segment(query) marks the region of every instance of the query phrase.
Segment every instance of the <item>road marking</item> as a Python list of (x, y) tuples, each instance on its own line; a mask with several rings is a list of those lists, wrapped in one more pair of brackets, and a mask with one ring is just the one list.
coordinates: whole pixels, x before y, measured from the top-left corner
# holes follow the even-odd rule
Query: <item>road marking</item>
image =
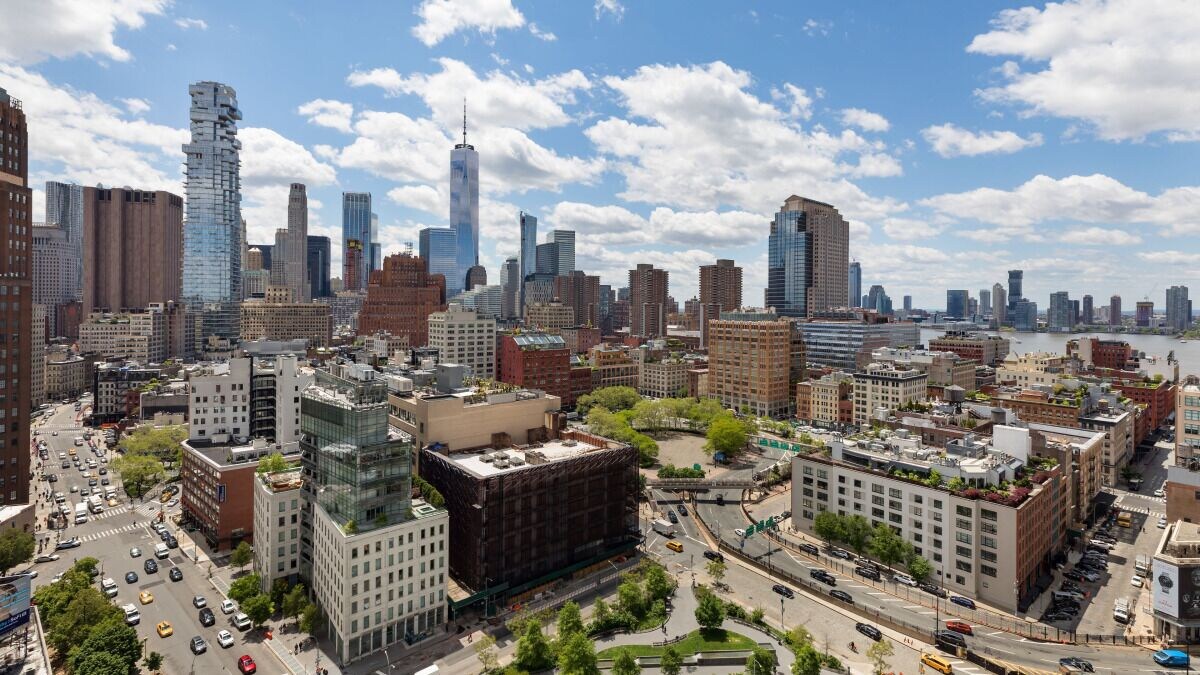
[(994, 632), (985, 634), (988, 636), (991, 637), (1007, 634), (1003, 631), (996, 631)]
[(906, 602), (905, 600), (898, 598), (883, 598), (882, 600), (885, 602)]
[(937, 616), (939, 615), (935, 612), (929, 611), (921, 611), (920, 614), (928, 616)]
[(879, 596), (887, 596), (888, 594), (884, 592), (878, 591), (869, 591), (868, 593), (872, 595)]
[(907, 609), (912, 610), (917, 609), (921, 609), (921, 606), (915, 605), (905, 605), (904, 608)]

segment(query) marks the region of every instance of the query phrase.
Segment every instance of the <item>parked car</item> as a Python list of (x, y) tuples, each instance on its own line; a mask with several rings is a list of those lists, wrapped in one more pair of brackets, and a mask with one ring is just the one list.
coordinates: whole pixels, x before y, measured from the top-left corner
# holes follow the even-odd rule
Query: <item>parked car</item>
[(811, 544), (805, 543), (800, 543), (799, 546), (800, 550), (810, 555), (815, 556), (819, 556), (819, 549), (815, 546)]
[(781, 584), (776, 584), (771, 588), (774, 592), (782, 596), (790, 599), (794, 598), (794, 594), (793, 590), (788, 587)]
[(968, 624), (964, 622), (955, 620), (946, 621), (946, 629), (952, 631), (966, 635), (973, 635), (973, 628)]
[(830, 556), (833, 557), (846, 560), (850, 560), (854, 558), (849, 552), (842, 549), (836, 548), (832, 548), (829, 553)]
[(882, 632), (876, 626), (858, 621), (856, 624), (856, 630), (862, 634), (876, 641), (882, 640), (883, 636)]
[(918, 584), (911, 576), (901, 573), (895, 573), (892, 580), (896, 583), (916, 588)]
[(224, 629), (218, 632), (217, 637), (218, 644), (223, 648), (230, 648), (235, 642), (232, 633)]
[(1090, 673), (1094, 672), (1094, 666), (1088, 661), (1084, 659), (1076, 657), (1064, 657), (1059, 660), (1060, 666), (1069, 670), (1078, 670), (1084, 672)]
[(853, 604), (854, 600), (850, 594), (846, 592), (841, 590), (836, 589), (830, 591), (830, 596), (849, 604)]
[(942, 588), (934, 584), (927, 582), (923, 582), (918, 585), (920, 589), (926, 592), (941, 598), (946, 598), (949, 594)]
[(855, 568), (854, 573), (859, 576), (876, 581), (880, 581), (881, 577), (880, 573), (877, 569), (859, 566)]
[(976, 605), (974, 601), (968, 598), (960, 596), (951, 596), (949, 601), (972, 610), (976, 609)]
[(812, 569), (810, 572), (810, 577), (818, 581), (826, 584), (830, 586), (836, 586), (836, 577), (822, 569)]
[(707, 559), (717, 561), (724, 561), (723, 554), (717, 551), (709, 550), (704, 550), (703, 556)]
[(1158, 665), (1177, 667), (1190, 666), (1190, 659), (1187, 653), (1179, 650), (1169, 649), (1165, 649), (1154, 653), (1152, 658)]

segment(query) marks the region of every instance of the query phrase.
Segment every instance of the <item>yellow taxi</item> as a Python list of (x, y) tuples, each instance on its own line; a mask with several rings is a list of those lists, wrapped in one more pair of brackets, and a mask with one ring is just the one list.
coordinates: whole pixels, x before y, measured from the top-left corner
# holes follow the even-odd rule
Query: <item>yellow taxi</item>
[(161, 621), (156, 626), (156, 630), (159, 636), (163, 638), (173, 635), (173, 626), (167, 621)]
[(666, 543), (666, 547), (671, 550), (677, 552), (683, 552), (683, 547), (681, 543), (677, 541), (671, 540)]
[(139, 595), (139, 600), (142, 605), (149, 604), (154, 602), (154, 597), (152, 593), (148, 591), (142, 591)]
[(118, 506), (118, 502), (115, 498), (112, 498), (108, 499), (107, 504), (110, 507), (114, 507)]

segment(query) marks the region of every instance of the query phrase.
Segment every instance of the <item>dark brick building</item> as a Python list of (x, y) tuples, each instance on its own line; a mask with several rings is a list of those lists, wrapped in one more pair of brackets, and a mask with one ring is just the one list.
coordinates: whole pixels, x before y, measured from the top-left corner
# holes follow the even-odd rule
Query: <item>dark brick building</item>
[(499, 337), (497, 380), (531, 389), (538, 389), (562, 399), (565, 406), (571, 400), (570, 373), (570, 352), (561, 336), (530, 332), (517, 334), (506, 334)]

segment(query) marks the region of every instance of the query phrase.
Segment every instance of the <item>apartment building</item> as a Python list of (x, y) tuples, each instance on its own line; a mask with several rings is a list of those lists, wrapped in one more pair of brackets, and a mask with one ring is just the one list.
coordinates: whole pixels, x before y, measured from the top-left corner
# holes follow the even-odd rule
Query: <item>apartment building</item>
[(526, 306), (525, 319), (525, 325), (535, 329), (551, 332), (578, 325), (575, 321), (575, 310), (571, 307), (558, 302), (536, 302)]
[(99, 364), (94, 368), (91, 390), (94, 395), (92, 413), (92, 421), (94, 425), (119, 422), (123, 419), (135, 419), (139, 417), (138, 409), (140, 405), (140, 389), (162, 376), (162, 368), (140, 366), (135, 362), (116, 361)]
[(592, 371), (592, 388), (596, 389), (613, 386), (620, 386), (637, 387), (639, 363), (633, 358), (628, 348), (615, 346), (607, 344), (601, 344), (589, 351), (589, 360)]
[(431, 313), (428, 322), (428, 346), (438, 349), (442, 363), (452, 363), (465, 366), (474, 377), (484, 379), (494, 378), (496, 373), (496, 320), (492, 317), (482, 317), (473, 310), (465, 309), (457, 305), (452, 305), (445, 311)]
[(562, 399), (565, 405), (573, 405), (570, 382), (571, 355), (562, 336), (533, 332), (500, 335), (499, 341), (499, 359), (497, 380), (528, 389), (537, 389)]
[(983, 365), (994, 367), (1003, 362), (1010, 352), (1010, 341), (1002, 336), (956, 331), (951, 331), (938, 338), (929, 341), (928, 348), (933, 351), (952, 352), (964, 359), (972, 360)]
[(927, 350), (885, 348), (875, 349), (872, 353), (872, 360), (877, 363), (890, 363), (905, 369), (914, 369), (924, 372), (928, 376), (927, 387), (942, 389), (952, 386), (957, 386), (968, 392), (975, 387), (975, 369), (977, 362), (961, 358), (955, 352), (943, 352)]
[(88, 384), (87, 374), (88, 370), (88, 361), (68, 350), (62, 351), (48, 351), (44, 372), (45, 376), (45, 395), (50, 400), (57, 400), (77, 397), (85, 391)]
[(853, 374), (854, 385), (853, 402), (854, 407), (853, 422), (857, 424), (864, 424), (884, 413), (895, 410), (908, 404), (924, 402), (927, 398), (926, 391), (928, 375), (916, 369), (902, 369), (890, 364), (873, 364)]
[(858, 318), (839, 319), (817, 319), (797, 324), (803, 338), (807, 361), (811, 364), (850, 371), (863, 367), (870, 363), (872, 351), (882, 347), (902, 348), (920, 345), (920, 329), (916, 324), (907, 322), (867, 322)]
[(681, 391), (686, 391), (688, 371), (696, 367), (696, 359), (686, 359), (667, 355), (663, 357), (649, 358), (640, 362), (638, 386), (638, 392), (643, 396), (658, 398), (666, 398), (678, 396)]
[(299, 468), (256, 475), (253, 485), (254, 572), (261, 577), (263, 592), (269, 592), (276, 579), (283, 579), (290, 584), (296, 583), (300, 577), (302, 522), (305, 506), (302, 473)]
[(268, 286), (266, 299), (260, 300), (247, 300), (241, 303), (241, 336), (243, 340), (285, 340), (302, 339), (307, 340), (309, 347), (328, 347), (332, 342), (332, 317), (330, 304), (292, 301), (290, 290)]
[(851, 373), (838, 371), (817, 379), (796, 383), (796, 417), (823, 427), (836, 428), (853, 423), (853, 407), (854, 379)]
[(727, 408), (748, 409), (752, 414), (771, 417), (791, 415), (793, 407), (793, 384), (803, 378), (805, 358), (804, 345), (792, 319), (781, 317), (772, 312), (743, 311), (722, 313), (721, 318), (709, 321), (707, 335), (709, 354), (708, 395), (717, 399)]
[(996, 369), (996, 383), (1023, 387), (1030, 387), (1036, 385), (1052, 386), (1073, 375), (1069, 357), (1053, 353), (1040, 352), (1021, 354), (1009, 354)]
[(187, 374), (190, 386), (189, 415), (189, 439), (218, 444), (259, 437), (278, 442), (294, 442), (300, 439), (300, 399), (302, 391), (313, 382), (313, 370), (301, 365), (295, 356), (286, 354), (273, 357), (237, 357), (226, 362), (196, 366), (190, 369)]
[(1168, 467), (1166, 487), (1166, 514), (1169, 521), (1185, 521), (1191, 523), (1200, 523), (1200, 380), (1190, 376), (1177, 387), (1175, 411), (1175, 444), (1174, 463)]
[(168, 357), (168, 350), (166, 316), (160, 312), (147, 311), (119, 314), (93, 312), (79, 327), (79, 350), (84, 353), (94, 353), (106, 356), (137, 361), (141, 363), (160, 363)]
[[(935, 581), (952, 592), (974, 598), (1008, 612), (1025, 611), (1041, 589), (1037, 582), (1052, 570), (1053, 560), (1066, 544), (1067, 519), (1061, 466), (1044, 459), (1035, 460), (1037, 471), (1031, 464), (1031, 437), (1028, 429), (1001, 426), (991, 445), (967, 438), (941, 449), (922, 446), (918, 440), (900, 435), (868, 442), (833, 440), (825, 452), (797, 455), (792, 462), (792, 526), (812, 534), (815, 516), (823, 510), (846, 516), (860, 515), (873, 525), (885, 524), (894, 530), (933, 565)], [(1014, 486), (1021, 474), (1030, 478), (1030, 488)], [(933, 486), (928, 480), (935, 470), (943, 482)], [(957, 478), (965, 487), (952, 491), (948, 485)], [(990, 488), (1000, 491), (995, 497), (984, 498)]]

